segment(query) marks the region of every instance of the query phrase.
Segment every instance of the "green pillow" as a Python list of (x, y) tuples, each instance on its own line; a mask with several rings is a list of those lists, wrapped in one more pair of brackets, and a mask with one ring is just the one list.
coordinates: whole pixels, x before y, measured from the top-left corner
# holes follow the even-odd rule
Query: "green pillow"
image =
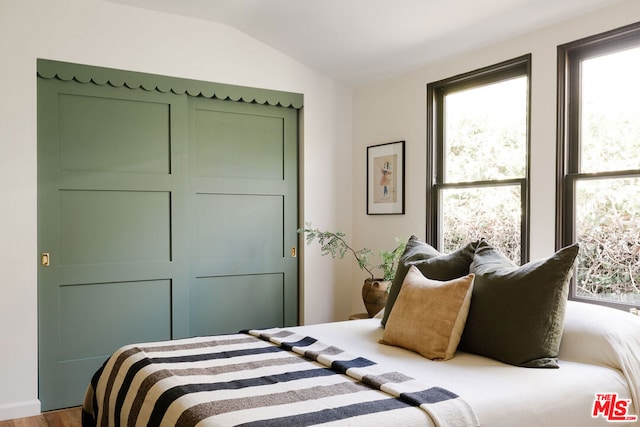
[(425, 276), (433, 280), (446, 281), (458, 278), (469, 274), (469, 267), (473, 259), (475, 248), (478, 242), (473, 242), (458, 250), (449, 254), (442, 254), (431, 246), (425, 243), (415, 236), (411, 236), (408, 241), (404, 251), (399, 260), (397, 270), (390, 289), (381, 323), (384, 327), (394, 305), (403, 283), (405, 277), (411, 265), (415, 265), (421, 272)]
[(476, 275), (468, 318), (458, 349), (490, 357), (509, 364), (525, 367), (558, 368), (557, 358), (562, 334), (568, 291), (568, 285), (579, 248), (578, 243), (564, 248), (548, 258), (531, 262), (518, 267), (483, 239), (477, 246), (470, 271)]

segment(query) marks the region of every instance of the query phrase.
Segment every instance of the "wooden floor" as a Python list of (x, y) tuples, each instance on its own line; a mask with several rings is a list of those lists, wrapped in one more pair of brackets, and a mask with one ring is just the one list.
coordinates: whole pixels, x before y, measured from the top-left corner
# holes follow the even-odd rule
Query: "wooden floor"
[(81, 407), (75, 407), (68, 409), (45, 412), (38, 416), (10, 420), (4, 421), (0, 421), (0, 427), (81, 427)]

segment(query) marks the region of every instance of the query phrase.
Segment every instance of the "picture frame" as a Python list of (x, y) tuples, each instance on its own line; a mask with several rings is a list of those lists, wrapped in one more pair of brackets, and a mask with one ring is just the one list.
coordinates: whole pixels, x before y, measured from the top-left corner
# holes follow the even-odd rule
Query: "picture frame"
[(380, 144), (367, 147), (367, 206), (366, 210), (368, 215), (405, 214), (405, 208), (404, 196), (405, 190), (405, 140)]

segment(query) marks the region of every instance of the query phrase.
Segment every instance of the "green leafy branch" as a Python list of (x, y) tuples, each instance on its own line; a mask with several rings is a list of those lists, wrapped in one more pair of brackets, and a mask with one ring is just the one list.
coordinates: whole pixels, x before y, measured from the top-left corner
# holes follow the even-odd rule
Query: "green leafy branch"
[(397, 245), (395, 249), (391, 251), (381, 250), (379, 252), (381, 260), (381, 264), (379, 267), (383, 272), (384, 280), (391, 280), (394, 278), (400, 256), (402, 255), (405, 249), (407, 242), (396, 238), (395, 239)]
[[(373, 252), (370, 248), (354, 249), (347, 242), (345, 233), (338, 231), (334, 232), (328, 231), (324, 231), (312, 227), (310, 223), (306, 223), (304, 228), (298, 229), (298, 233), (304, 233), (307, 245), (311, 245), (316, 239), (320, 246), (322, 256), (329, 255), (333, 258), (342, 258), (349, 252), (353, 255), (359, 268), (367, 272), (372, 280), (376, 279), (371, 269), (374, 268), (369, 258)], [(380, 250), (379, 254), (383, 264), (375, 267), (382, 270), (384, 275), (383, 280), (390, 280), (394, 277), (397, 266), (397, 262), (404, 249), (406, 242), (401, 242), (396, 238), (398, 245), (393, 251)]]

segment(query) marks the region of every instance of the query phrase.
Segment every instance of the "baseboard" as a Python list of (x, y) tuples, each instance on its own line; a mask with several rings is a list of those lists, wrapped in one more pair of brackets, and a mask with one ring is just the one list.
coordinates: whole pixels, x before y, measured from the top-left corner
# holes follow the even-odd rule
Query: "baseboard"
[(10, 404), (0, 405), (0, 420), (6, 420), (33, 416), (40, 415), (41, 411), (41, 405), (40, 401), (36, 399), (36, 400), (23, 401)]

